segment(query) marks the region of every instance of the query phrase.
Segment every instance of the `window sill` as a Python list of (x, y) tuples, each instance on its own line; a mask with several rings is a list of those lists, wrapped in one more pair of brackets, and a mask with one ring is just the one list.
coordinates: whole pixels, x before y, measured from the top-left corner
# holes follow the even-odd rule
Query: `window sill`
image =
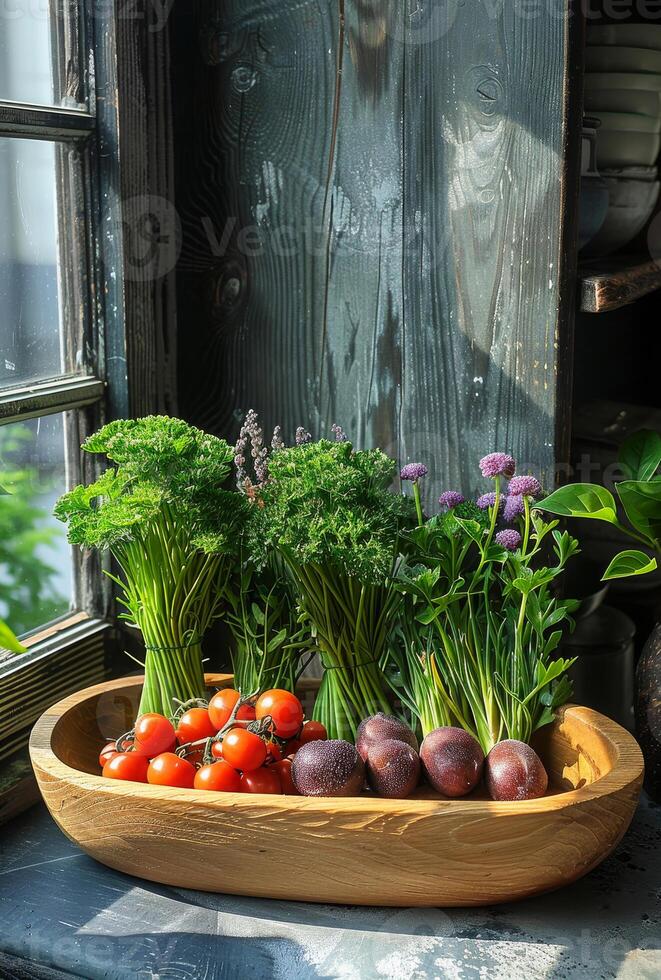
[(0, 765), (4, 765), (17, 752), (26, 746), (30, 728), (41, 714), (51, 705), (74, 691), (106, 679), (110, 675), (114, 630), (110, 623), (78, 613), (52, 624), (24, 641), (28, 648), (25, 654), (11, 655), (0, 663)]

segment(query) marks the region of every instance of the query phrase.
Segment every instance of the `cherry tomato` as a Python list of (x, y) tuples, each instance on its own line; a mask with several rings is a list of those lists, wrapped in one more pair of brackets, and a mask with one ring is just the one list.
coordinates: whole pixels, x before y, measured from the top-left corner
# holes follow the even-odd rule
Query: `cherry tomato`
[(286, 795), (300, 795), (295, 786), (291, 774), (292, 762), (288, 759), (284, 759), (269, 766), (270, 769), (278, 774), (280, 780), (282, 793)]
[(102, 769), (108, 761), (116, 755), (120, 754), (116, 747), (116, 743), (112, 741), (106, 744), (99, 754), (99, 764)]
[(236, 728), (229, 731), (224, 737), (222, 743), (222, 755), (224, 760), (233, 767), (245, 771), (255, 770), (262, 766), (266, 758), (267, 750), (265, 742), (256, 734), (243, 729)]
[(269, 740), (266, 742), (267, 748), (267, 758), (274, 762), (280, 761), (283, 757), (283, 749), (280, 743), (274, 740)]
[(166, 752), (155, 757), (149, 764), (147, 775), (147, 780), (150, 784), (186, 788), (193, 788), (196, 771), (194, 766), (189, 762), (170, 752)]
[(277, 772), (273, 771), (273, 766), (259, 768), (249, 772), (244, 772), (241, 778), (241, 791), (249, 793), (277, 794), (281, 794), (282, 790), (279, 776)]
[(286, 743), (285, 750), (285, 756), (289, 758), (289, 757), (293, 757), (300, 748), (302, 743), (297, 739), (291, 739)]
[[(228, 688), (219, 691), (212, 697), (209, 703), (209, 716), (217, 731), (221, 729), (229, 720), (232, 712), (240, 697), (240, 692), (234, 689)], [(244, 704), (239, 709), (236, 716), (236, 720), (255, 721), (255, 710), (252, 705)]]
[(196, 767), (202, 765), (205, 749), (205, 744), (191, 748), (186, 751), (185, 759)]
[(175, 729), (170, 720), (161, 714), (153, 713), (146, 713), (138, 718), (135, 724), (135, 737), (134, 750), (140, 754), (151, 758), (167, 751), (171, 751), (176, 743)]
[(273, 721), (275, 734), (285, 739), (294, 737), (299, 731), (303, 722), (304, 712), (301, 703), (293, 694), (284, 690), (275, 689), (266, 692), (260, 696), (256, 703), (256, 719), (260, 720), (267, 716), (271, 717)]
[(223, 759), (222, 746), (222, 742), (213, 742), (211, 746), (211, 750), (212, 756), (216, 759)]
[(139, 782), (147, 782), (149, 762), (147, 758), (135, 752), (128, 752), (115, 754), (103, 767), (103, 777)]
[(185, 712), (179, 720), (176, 734), (178, 741), (182, 744), (195, 741), (209, 737), (216, 734), (217, 730), (211, 720), (207, 709), (200, 707), (194, 707)]
[(315, 721), (307, 721), (304, 725), (298, 737), (301, 744), (306, 744), (312, 741), (319, 740), (327, 740), (328, 736), (327, 730), (322, 723)]
[(194, 788), (227, 792), (241, 792), (241, 778), (238, 772), (224, 761), (220, 761), (212, 764), (204, 765), (195, 773)]

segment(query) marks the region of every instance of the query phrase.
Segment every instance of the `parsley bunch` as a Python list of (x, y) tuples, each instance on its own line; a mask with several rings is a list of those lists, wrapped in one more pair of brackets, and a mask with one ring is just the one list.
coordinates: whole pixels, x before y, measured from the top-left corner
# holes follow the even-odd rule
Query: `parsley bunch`
[(256, 565), (264, 567), (272, 550), (281, 555), (294, 581), (304, 615), (319, 650), (325, 671), (315, 707), (315, 718), (325, 724), (332, 739), (352, 737), (360, 721), (368, 715), (389, 708), (382, 666), (401, 597), (393, 586), (393, 570), (397, 564), (401, 528), (415, 524), (415, 511), (411, 501), (389, 490), (395, 474), (395, 463), (379, 450), (355, 451), (349, 442), (322, 440), (274, 450), (268, 462), (268, 479), (260, 486), (259, 497), (252, 509), (246, 535), (247, 546)]
[(58, 500), (54, 514), (68, 525), (69, 542), (83, 547), (110, 551), (120, 567), (120, 577), (111, 576), (121, 590), (119, 601), (127, 611), (121, 615), (141, 629), (146, 648), (145, 680), (139, 712), (155, 711), (170, 716), (175, 698), (182, 701), (205, 696), (200, 640), (220, 610), (221, 595), (232, 564), (235, 546), (247, 509), (245, 499), (227, 487), (232, 468), (233, 450), (227, 443), (175, 418), (151, 416), (136, 420), (117, 420), (103, 427), (83, 444), (84, 451), (105, 455), (113, 464), (96, 482), (88, 486), (79, 485)]

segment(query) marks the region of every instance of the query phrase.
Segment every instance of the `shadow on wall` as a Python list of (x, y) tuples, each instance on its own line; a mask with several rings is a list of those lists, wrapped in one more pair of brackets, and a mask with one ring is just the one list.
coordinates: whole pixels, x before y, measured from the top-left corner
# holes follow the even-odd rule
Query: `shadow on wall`
[(222, 6), (208, 1), (195, 12), (175, 8), (173, 37), (177, 143), (187, 149), (178, 159), (177, 200), (184, 230), (177, 291), (187, 323), (180, 354), (181, 406), (188, 419), (232, 438), (246, 409), (255, 407), (268, 427), (280, 423), (289, 435), (302, 423), (318, 437), (338, 420), (358, 446), (379, 444), (403, 460), (421, 458), (430, 466), (429, 496), (448, 486), (477, 490), (477, 458), (496, 448), (509, 450), (550, 481), (554, 456), (556, 362), (555, 331), (559, 293), (560, 175), (564, 24), (549, 14), (523, 31), (514, 11), (497, 4), (446, 4), (446, 21), (435, 15), (413, 23), (401, 6), (387, 2), (329, 5), (232, 0)]

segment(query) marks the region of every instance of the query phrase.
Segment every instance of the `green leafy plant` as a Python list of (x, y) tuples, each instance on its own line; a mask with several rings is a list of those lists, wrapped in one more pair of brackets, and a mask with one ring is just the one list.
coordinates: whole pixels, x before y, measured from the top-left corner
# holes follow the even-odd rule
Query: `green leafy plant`
[[(542, 510), (563, 517), (605, 521), (654, 552), (661, 553), (661, 477), (657, 475), (661, 462), (661, 434), (648, 430), (640, 430), (625, 440), (620, 449), (619, 463), (627, 478), (616, 485), (616, 492), (628, 523), (623, 523), (618, 516), (618, 505), (612, 493), (602, 486), (590, 484), (572, 484), (559, 488), (539, 505)], [(647, 574), (657, 568), (657, 559), (638, 549), (623, 550), (614, 557), (603, 575), (604, 580)]]
[(119, 576), (110, 575), (120, 590), (119, 600), (126, 610), (122, 617), (141, 629), (146, 648), (145, 679), (139, 713), (155, 711), (170, 716), (176, 699), (184, 701), (205, 696), (201, 640), (214, 618), (221, 613), (222, 594), (235, 557), (236, 545), (246, 507), (244, 498), (227, 487), (234, 452), (228, 444), (181, 421), (163, 416), (152, 416), (137, 420), (118, 420), (105, 426), (83, 444), (84, 451), (104, 455), (113, 463), (92, 486), (78, 486), (58, 500), (54, 514), (68, 525), (70, 543), (112, 552), (120, 570)]
[(356, 452), (336, 426), (336, 441), (307, 442), (302, 429), (297, 435), (299, 444), (289, 448), (278, 447), (272, 452), (258, 488), (247, 529), (247, 546), (257, 567), (265, 567), (273, 551), (280, 555), (293, 581), (303, 613), (325, 669), (313, 716), (325, 725), (331, 738), (352, 738), (360, 721), (372, 712), (389, 710), (387, 687), (382, 668), (401, 597), (394, 585), (393, 572), (398, 560), (400, 529), (414, 522), (411, 501), (389, 490), (395, 474), (395, 463), (379, 450)]
[(233, 637), (232, 664), (235, 687), (246, 695), (269, 688), (285, 689), (294, 693), (298, 679), (307, 662), (301, 660), (312, 645), (309, 630), (302, 624), (290, 581), (277, 561), (272, 559), (267, 567), (258, 572), (250, 562), (242, 562), (237, 574), (230, 579), (226, 593), (227, 609), (224, 617)]
[[(572, 689), (565, 675), (572, 661), (552, 657), (577, 602), (557, 599), (551, 588), (577, 549), (577, 541), (558, 530), (558, 522), (545, 523), (535, 511), (534, 498), (540, 486), (533, 477), (514, 477), (514, 460), (500, 453), (481, 460), (483, 474), (495, 480), (495, 490), (473, 504), (451, 490), (440, 497), (447, 511), (418, 526), (408, 537), (408, 557), (398, 576), (398, 586), (405, 597), (405, 612), (390, 654), (394, 667), (389, 676), (404, 704), (420, 722), (424, 734), (441, 725), (459, 725), (476, 737), (486, 752), (504, 737), (529, 742), (535, 731), (553, 720), (555, 709), (567, 700)], [(507, 497), (500, 483), (504, 476), (510, 479)]]
[(28, 425), (13, 423), (0, 428), (0, 461), (3, 484), (0, 503), (0, 606), (2, 613), (18, 634), (25, 633), (62, 615), (69, 607), (69, 598), (60, 593), (55, 583), (56, 570), (48, 555), (55, 550), (58, 536), (56, 528), (47, 525), (48, 511), (38, 503), (40, 495), (52, 488), (48, 475), (37, 473), (35, 467), (25, 464), (34, 436)]

